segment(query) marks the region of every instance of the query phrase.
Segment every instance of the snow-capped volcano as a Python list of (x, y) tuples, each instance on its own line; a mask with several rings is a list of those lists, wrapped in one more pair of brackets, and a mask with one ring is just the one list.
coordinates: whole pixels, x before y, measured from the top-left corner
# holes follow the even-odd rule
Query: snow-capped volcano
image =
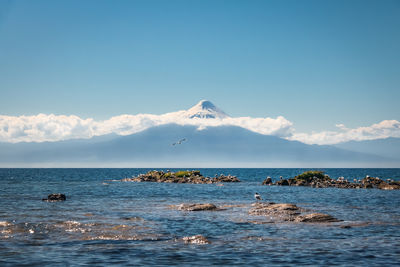
[(185, 115), (189, 118), (224, 118), (229, 117), (227, 114), (218, 108), (211, 102), (207, 100), (201, 100), (201, 101), (187, 111)]

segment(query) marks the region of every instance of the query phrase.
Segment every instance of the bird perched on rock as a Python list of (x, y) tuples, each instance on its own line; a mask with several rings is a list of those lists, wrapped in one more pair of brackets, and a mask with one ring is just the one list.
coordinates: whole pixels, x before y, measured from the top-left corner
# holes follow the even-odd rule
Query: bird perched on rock
[(256, 192), (254, 195), (255, 198), (258, 202), (258, 200), (262, 200), (261, 196)]

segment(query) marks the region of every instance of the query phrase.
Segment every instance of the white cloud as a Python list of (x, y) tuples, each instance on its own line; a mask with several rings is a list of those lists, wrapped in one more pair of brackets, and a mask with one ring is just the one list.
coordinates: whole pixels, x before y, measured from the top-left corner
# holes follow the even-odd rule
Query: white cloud
[(24, 141), (28, 142), (35, 141), (39, 142), (44, 141), (54, 141), (77, 138), (88, 138), (93, 136), (93, 130), (91, 126), (93, 123), (93, 119), (82, 119), (74, 115), (68, 116), (63, 115), (57, 116), (52, 114), (48, 115), (44, 114), (39, 114), (34, 116), (8, 116), (0, 115), (0, 141), (7, 142), (17, 142)]
[(207, 118), (189, 118), (187, 111), (180, 111), (159, 115), (145, 114), (116, 116), (104, 121), (96, 121), (93, 119), (82, 119), (74, 115), (68, 116), (61, 115), (59, 116), (52, 114), (48, 115), (42, 114), (31, 116), (6, 116), (0, 115), (0, 142), (33, 142), (56, 141), (79, 138), (89, 138), (96, 136), (114, 133), (121, 135), (127, 135), (137, 133), (153, 126), (174, 123), (180, 125), (189, 125), (198, 126), (200, 130), (208, 127), (215, 126), (230, 125), (242, 127), (258, 133), (270, 135), (276, 135), (286, 137), (292, 133), (292, 123), (284, 118), (280, 116), (276, 118), (262, 118), (240, 117), (235, 118), (225, 117), (211, 119)]
[(353, 140), (358, 141), (379, 139), (391, 137), (400, 137), (400, 122), (396, 120), (384, 120), (382, 122), (365, 127), (354, 128), (354, 129), (347, 128), (342, 124), (335, 125), (341, 130), (339, 131), (330, 131), (314, 132), (310, 134), (306, 133), (295, 133), (287, 139), (300, 141), (309, 144), (321, 144), (319, 145), (334, 144)]

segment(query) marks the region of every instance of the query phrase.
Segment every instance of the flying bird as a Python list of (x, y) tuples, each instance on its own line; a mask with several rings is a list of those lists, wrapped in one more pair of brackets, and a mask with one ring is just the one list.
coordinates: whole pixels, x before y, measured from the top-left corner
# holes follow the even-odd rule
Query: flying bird
[(258, 200), (262, 200), (261, 196), (256, 192), (254, 195), (255, 199)]
[(183, 143), (185, 140), (186, 142), (186, 138), (182, 138), (184, 139), (181, 139), (177, 142), (173, 143), (172, 146), (179, 145)]

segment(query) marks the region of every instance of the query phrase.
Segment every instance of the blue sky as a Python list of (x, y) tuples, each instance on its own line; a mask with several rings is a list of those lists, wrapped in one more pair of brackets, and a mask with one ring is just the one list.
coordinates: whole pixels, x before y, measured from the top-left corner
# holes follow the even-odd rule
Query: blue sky
[(400, 96), (400, 1), (189, 1), (2, 1), (0, 5), (0, 115), (73, 114), (85, 118), (105, 119), (118, 114), (152, 113), (157, 114), (189, 108), (202, 99), (208, 99), (232, 116), (273, 117), (281, 115), (294, 123), (297, 130), (305, 132), (333, 129), (335, 124), (342, 123), (349, 127), (367, 126), (387, 119), (400, 120), (399, 100)]

